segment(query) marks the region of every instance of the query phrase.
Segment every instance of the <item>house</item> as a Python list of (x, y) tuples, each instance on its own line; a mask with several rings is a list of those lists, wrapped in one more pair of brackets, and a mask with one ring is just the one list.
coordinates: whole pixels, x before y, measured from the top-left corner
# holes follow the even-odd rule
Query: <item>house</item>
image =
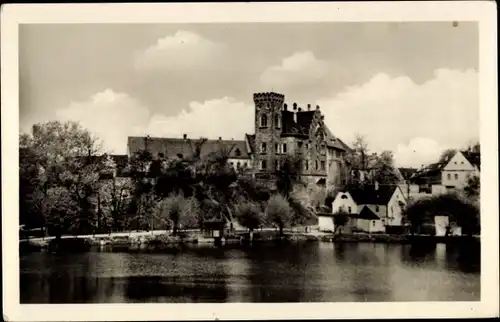
[[(332, 213), (336, 214), (342, 212), (349, 214), (358, 214), (355, 226), (359, 229), (369, 232), (378, 231), (385, 231), (386, 226), (402, 226), (403, 211), (406, 206), (407, 201), (401, 189), (398, 185), (381, 185), (375, 184), (348, 188), (340, 192), (336, 195), (332, 204)], [(372, 220), (368, 226), (366, 220)], [(374, 220), (378, 222), (373, 223)]]
[(442, 169), (442, 185), (449, 189), (463, 189), (467, 184), (469, 178), (475, 175), (479, 176), (480, 172), (480, 154), (476, 152), (466, 151), (457, 151)]
[(224, 148), (229, 154), (229, 162), (234, 168), (250, 169), (256, 178), (271, 178), (275, 172), (281, 168), (285, 159), (289, 155), (299, 155), (303, 160), (301, 175), (305, 182), (317, 184), (332, 184), (339, 183), (342, 171), (344, 157), (350, 149), (344, 142), (334, 135), (326, 125), (319, 106), (312, 110), (310, 103), (304, 111), (295, 102), (292, 109), (288, 109), (284, 94), (272, 93), (254, 93), (253, 98), (255, 107), (254, 120), (250, 120), (254, 125), (254, 134), (246, 134), (242, 140), (213, 140), (203, 139), (193, 140), (185, 134), (180, 138), (129, 137), (127, 146), (129, 157), (136, 152), (147, 150), (151, 152), (155, 158), (186, 158), (197, 154), (201, 157)]
[(345, 214), (323, 213), (317, 213), (318, 223), (318, 230), (322, 232), (334, 232), (338, 229), (341, 229), (343, 233), (348, 233), (352, 232), (352, 228), (356, 227), (357, 214)]
[(468, 179), (472, 176), (480, 174), (480, 153), (472, 151), (457, 151), (452, 157), (436, 163), (431, 164), (416, 171), (410, 178), (411, 183), (417, 184), (420, 188), (420, 192), (430, 193), (434, 195), (444, 193), (451, 189), (463, 189), (467, 184)]
[(376, 214), (367, 206), (363, 206), (357, 218), (356, 227), (361, 230), (365, 232), (371, 233), (376, 232), (385, 232), (385, 227), (382, 221), (380, 216)]

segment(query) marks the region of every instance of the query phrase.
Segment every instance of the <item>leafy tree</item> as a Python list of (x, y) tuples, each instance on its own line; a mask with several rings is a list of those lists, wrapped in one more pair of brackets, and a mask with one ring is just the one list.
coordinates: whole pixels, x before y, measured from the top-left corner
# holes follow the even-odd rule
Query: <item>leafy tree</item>
[(397, 174), (395, 169), (393, 155), (391, 151), (384, 151), (379, 155), (378, 155), (374, 162), (374, 174), (373, 179), (380, 184), (396, 184), (400, 182), (401, 178), (399, 178)]
[[(63, 195), (71, 200), (68, 206), (76, 204), (78, 208), (78, 217), (74, 222), (80, 232), (90, 232), (97, 224), (95, 199), (98, 188), (99, 173), (102, 167), (102, 163), (97, 156), (100, 150), (100, 144), (90, 133), (75, 122), (64, 122), (53, 121), (34, 125), (31, 134), (24, 134), (20, 136), (20, 163), (21, 167), (20, 176), (20, 197), (27, 201), (22, 203), (22, 212), (37, 213), (41, 217), (39, 221), (43, 227), (47, 222), (56, 223), (65, 221), (57, 218), (50, 218), (46, 216), (60, 216), (65, 212), (61, 210), (53, 211), (64, 206), (60, 203), (56, 206), (48, 204), (60, 199)], [(59, 227), (61, 231), (69, 227), (63, 226)], [(21, 213), (19, 217), (23, 218), (25, 214)]]
[(160, 202), (160, 212), (159, 216), (163, 219), (163, 221), (169, 224), (173, 231), (173, 235), (176, 235), (181, 227), (194, 227), (198, 226), (200, 213), (201, 214), (198, 202), (194, 197), (186, 198), (180, 194), (172, 194)]
[(282, 161), (281, 167), (276, 171), (277, 183), (277, 188), (279, 193), (286, 197), (288, 197), (292, 191), (294, 185), (302, 183), (300, 175), (302, 172), (303, 159), (298, 155), (287, 155)]
[(439, 160), (440, 163), (446, 162), (448, 161), (456, 154), (457, 150), (455, 149), (447, 149), (441, 153)]
[(466, 194), (466, 196), (473, 200), (477, 200), (480, 194), (480, 177), (477, 175), (473, 175), (468, 178), (466, 186), (465, 185), (464, 190)]
[(253, 231), (263, 225), (265, 221), (265, 217), (260, 208), (257, 202), (250, 201), (242, 201), (235, 205), (235, 212), (238, 222), (243, 226), (250, 230), (250, 240), (254, 239), (253, 238)]
[(342, 234), (342, 228), (348, 223), (349, 219), (349, 214), (342, 209), (341, 210), (335, 213), (333, 218), (335, 226), (333, 234), (337, 233)]
[(281, 238), (283, 235), (283, 231), (284, 227), (290, 225), (293, 214), (293, 212), (286, 198), (281, 195), (278, 194), (271, 196), (267, 203), (267, 207), (266, 212), (267, 216), (267, 220), (277, 225), (279, 229), (279, 233)]

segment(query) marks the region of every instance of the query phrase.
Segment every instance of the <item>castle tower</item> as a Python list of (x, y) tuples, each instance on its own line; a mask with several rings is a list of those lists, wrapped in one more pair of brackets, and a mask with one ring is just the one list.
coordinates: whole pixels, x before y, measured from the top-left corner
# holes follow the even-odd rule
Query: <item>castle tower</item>
[(276, 149), (280, 142), (280, 137), (282, 130), (282, 110), (284, 102), (284, 95), (272, 92), (267, 93), (255, 93), (253, 96), (255, 107), (255, 145), (256, 149), (254, 169), (258, 169), (259, 173), (267, 173), (274, 172), (275, 168), (276, 155), (277, 153)]

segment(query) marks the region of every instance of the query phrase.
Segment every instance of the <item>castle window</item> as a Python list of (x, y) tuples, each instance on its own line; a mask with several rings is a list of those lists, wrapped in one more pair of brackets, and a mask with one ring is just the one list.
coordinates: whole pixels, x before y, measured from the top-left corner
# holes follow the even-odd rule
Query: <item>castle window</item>
[(266, 160), (262, 160), (260, 166), (261, 170), (265, 170), (267, 167), (267, 162)]
[(275, 160), (275, 168), (276, 170), (280, 170), (280, 164), (279, 160)]
[(287, 151), (287, 145), (286, 144), (287, 143), (283, 144), (283, 151), (281, 152), (286, 153)]
[(262, 116), (261, 114), (260, 121), (260, 126), (263, 127), (267, 127), (267, 115), (263, 114)]
[(305, 170), (309, 170), (309, 162), (307, 161), (304, 162)]
[(325, 170), (325, 161), (321, 161), (321, 170)]
[(267, 147), (266, 143), (261, 143), (261, 153), (266, 153), (267, 151)]
[(279, 114), (275, 114), (274, 119), (274, 123), (276, 128), (280, 128), (281, 124), (280, 123), (280, 119)]
[(241, 156), (241, 152), (240, 149), (236, 149), (235, 151), (235, 155), (237, 156)]
[(315, 167), (317, 171), (319, 169), (319, 165), (317, 159), (315, 162)]

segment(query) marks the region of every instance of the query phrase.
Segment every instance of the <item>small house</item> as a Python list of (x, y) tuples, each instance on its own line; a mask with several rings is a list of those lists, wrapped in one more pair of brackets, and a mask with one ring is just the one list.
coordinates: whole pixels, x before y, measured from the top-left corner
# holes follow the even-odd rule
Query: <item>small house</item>
[[(372, 185), (357, 186), (348, 188), (344, 191), (339, 192), (332, 203), (332, 213), (339, 213), (356, 214), (358, 219), (355, 224), (351, 222), (350, 224), (361, 230), (369, 232), (378, 231), (385, 231), (387, 226), (399, 227), (402, 225), (403, 211), (406, 206), (407, 201), (401, 189), (398, 185), (380, 185), (376, 184)], [(364, 209), (363, 218), (358, 217)], [(366, 220), (371, 220), (371, 224), (368, 226)], [(375, 219), (381, 221), (373, 223)]]
[(203, 234), (205, 238), (221, 238), (225, 235), (226, 229), (226, 220), (217, 218), (210, 218), (212, 219), (205, 220), (203, 223)]

